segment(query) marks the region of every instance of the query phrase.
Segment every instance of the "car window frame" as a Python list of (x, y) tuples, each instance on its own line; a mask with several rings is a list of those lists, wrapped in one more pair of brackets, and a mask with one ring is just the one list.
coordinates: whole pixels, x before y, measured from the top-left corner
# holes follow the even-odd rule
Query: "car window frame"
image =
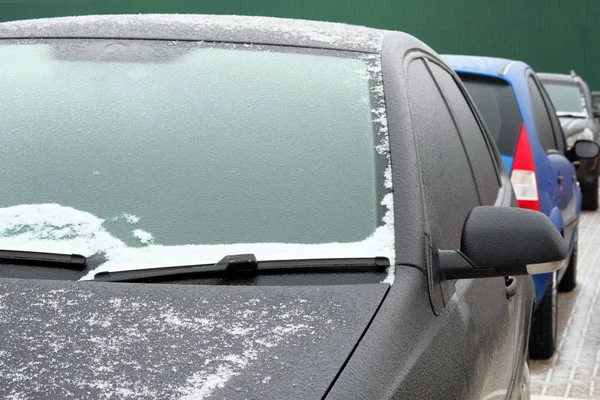
[(553, 104), (542, 83), (536, 74), (532, 74), (533, 80), (537, 86), (550, 118), (550, 120), (554, 136), (555, 143), (557, 147), (556, 150), (562, 154), (566, 154), (566, 141), (564, 133), (562, 127), (558, 118), (556, 110)]
[[(533, 120), (536, 130), (538, 140), (545, 154), (550, 154), (554, 152), (560, 152), (557, 140), (555, 122), (550, 113), (550, 109), (554, 110), (555, 107), (549, 108), (548, 103), (544, 95), (548, 97), (547, 93), (541, 88), (541, 85), (533, 71), (529, 70), (526, 76), (527, 81), (527, 85), (531, 103)], [(534, 100), (532, 89), (532, 85), (538, 92), (542, 101), (542, 105), (549, 120), (552, 131), (552, 140), (555, 147), (546, 149), (544, 145), (545, 140), (540, 137), (540, 127), (536, 121), (535, 115), (536, 115), (535, 109), (536, 107)], [(557, 117), (555, 113), (553, 117)]]
[[(426, 161), (418, 150), (417, 129), (415, 125), (412, 96), (409, 92), (409, 68), (414, 61), (422, 60), (435, 86), (439, 88), (439, 84), (433, 75), (427, 63), (432, 61), (439, 65), (460, 83), (459, 88), (476, 118), (477, 122), (484, 133), (489, 152), (493, 155), (492, 160), (497, 167), (497, 173), (499, 177), (499, 189), (496, 200), (493, 206), (517, 206), (509, 175), (502, 162), (502, 158), (482, 117), (459, 77), (436, 55), (422, 49), (411, 49), (404, 54), (402, 60), (402, 67), (407, 100), (406, 116), (409, 120), (411, 135), (414, 139), (415, 153), (420, 191), (420, 207), (423, 219), (420, 231), (425, 241), (423, 265), (423, 271), (427, 277), (427, 282), (430, 302), (435, 316), (441, 315), (443, 309), (447, 307), (448, 303), (456, 292), (456, 284), (459, 280), (455, 279), (447, 280), (441, 279), (434, 238), (432, 236), (432, 223), (429, 214), (431, 205), (424, 191), (424, 180), (422, 166)], [(471, 173), (471, 177), (465, 176), (464, 179), (472, 179), (476, 188), (477, 186), (475, 178)], [(451, 117), (455, 118), (447, 105), (446, 109)], [(446, 104), (445, 97), (442, 97), (442, 103)], [(389, 139), (394, 141), (394, 135)]]
[[(429, 195), (425, 188), (428, 182), (423, 165), (427, 162), (419, 150), (422, 136), (427, 136), (431, 133), (422, 134), (416, 126), (416, 122), (412, 120), (412, 129), (415, 140), (417, 159), (421, 184), (421, 200), (424, 213), (424, 221), (423, 232), (426, 239), (427, 246), (425, 263), (430, 299), (435, 314), (438, 315), (456, 291), (456, 285), (457, 279), (445, 280), (440, 278), (441, 276), (434, 249), (439, 247), (439, 229), (434, 231), (435, 227), (432, 220), (436, 214), (436, 205), (437, 197)], [(460, 134), (455, 117), (448, 106), (446, 99), (442, 94), (441, 89), (428, 64), (429, 53), (417, 51), (405, 57), (405, 74), (407, 80), (411, 79), (410, 68), (416, 61), (423, 64), (423, 72), (431, 82), (437, 93), (429, 95), (438, 97), (435, 102), (439, 102), (439, 111), (447, 113), (453, 127), (456, 131), (457, 137), (455, 141), (460, 142), (455, 146), (465, 155), (464, 160), (470, 173), (470, 176), (466, 171), (462, 181), (471, 179), (473, 183), (473, 193), (468, 196), (473, 198), (475, 204), (481, 204), (481, 198), (470, 160), (467, 156), (462, 136)], [(408, 102), (410, 109), (410, 115), (411, 119), (415, 118), (414, 109), (418, 107), (410, 87), (407, 81)]]
[[(429, 63), (433, 63), (450, 75), (469, 107), (471, 113), (475, 119), (483, 138), (495, 171), (498, 187), (502, 187), (502, 180), (500, 176), (500, 170), (501, 156), (485, 123), (469, 93), (453, 70), (438, 60), (432, 57), (425, 57), (425, 63), (429, 72), (436, 84), (452, 117), (453, 121), (461, 139), (461, 143), (469, 161), (469, 164), (472, 165), (469, 155), (464, 143), (464, 139), (455, 114), (450, 103), (447, 96), (444, 92), (430, 67)], [(476, 182), (475, 173), (471, 166), (471, 172)]]
[(588, 118), (593, 119), (593, 114), (594, 110), (592, 94), (588, 84), (580, 77), (578, 77), (577, 82), (581, 92), (583, 98), (586, 105), (586, 110), (588, 114)]

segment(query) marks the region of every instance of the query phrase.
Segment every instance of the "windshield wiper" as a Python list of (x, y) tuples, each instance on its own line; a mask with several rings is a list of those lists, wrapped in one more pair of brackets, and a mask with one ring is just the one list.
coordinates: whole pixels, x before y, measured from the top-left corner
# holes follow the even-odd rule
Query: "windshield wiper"
[(67, 254), (43, 252), (38, 252), (18, 250), (0, 250), (0, 263), (7, 262), (37, 264), (42, 263), (45, 265), (54, 265), (67, 268), (74, 268), (79, 269), (84, 267), (87, 261), (85, 256), (77, 254)]
[(239, 255), (228, 255), (215, 264), (205, 264), (167, 267), (95, 273), (94, 281), (119, 282), (131, 282), (151, 280), (156, 281), (178, 278), (203, 277), (213, 276), (228, 277), (242, 276), (249, 274), (277, 274), (351, 272), (384, 272), (390, 264), (389, 259), (385, 257), (359, 258), (302, 259), (258, 261), (253, 254), (243, 254)]
[(587, 116), (582, 114), (564, 113), (557, 113), (557, 116), (560, 118), (566, 117), (567, 118), (573, 118), (586, 119), (589, 117)]

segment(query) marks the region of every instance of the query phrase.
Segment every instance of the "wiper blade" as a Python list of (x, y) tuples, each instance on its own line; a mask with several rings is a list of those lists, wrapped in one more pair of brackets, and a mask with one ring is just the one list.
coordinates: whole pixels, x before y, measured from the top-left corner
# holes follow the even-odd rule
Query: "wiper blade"
[(560, 112), (556, 115), (560, 118), (566, 117), (567, 118), (572, 118), (587, 119), (588, 117), (587, 115), (583, 114), (564, 113), (560, 113)]
[(389, 259), (385, 257), (359, 258), (300, 259), (258, 261), (253, 254), (243, 254), (239, 255), (228, 255), (215, 264), (206, 264), (166, 267), (108, 272), (108, 271), (96, 273), (94, 277), (94, 281), (117, 282), (130, 282), (179, 278), (218, 276), (233, 277), (251, 274), (280, 274), (338, 272), (384, 272), (390, 264)]
[(27, 263), (36, 264), (41, 263), (51, 265), (55, 265), (69, 268), (69, 267), (78, 269), (84, 267), (87, 261), (87, 257), (77, 254), (67, 254), (43, 252), (39, 252), (18, 250), (0, 250), (0, 263), (4, 262)]

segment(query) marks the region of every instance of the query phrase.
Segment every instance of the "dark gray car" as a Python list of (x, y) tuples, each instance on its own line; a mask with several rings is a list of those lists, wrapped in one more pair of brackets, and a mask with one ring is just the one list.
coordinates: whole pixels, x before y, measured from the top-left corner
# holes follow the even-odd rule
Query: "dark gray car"
[[(593, 108), (591, 91), (585, 81), (574, 73), (568, 74), (537, 73), (552, 101), (557, 114), (561, 122), (562, 128), (569, 148), (579, 139), (593, 140), (600, 144), (600, 130), (599, 119), (600, 113)], [(600, 157), (588, 160), (582, 160), (576, 174), (581, 187), (583, 199), (581, 207), (585, 210), (596, 210), (598, 206), (598, 176), (600, 172)]]
[(268, 18), (140, 15), (64, 18), (0, 24), (1, 147), (0, 248), (13, 251), (0, 253), (0, 397), (29, 398), (334, 399), (415, 398), (439, 399), (528, 398), (527, 340), (534, 301), (531, 274), (556, 270), (566, 263), (566, 243), (545, 215), (519, 208), (498, 152), (459, 79), (428, 46), (406, 34), (344, 25)]

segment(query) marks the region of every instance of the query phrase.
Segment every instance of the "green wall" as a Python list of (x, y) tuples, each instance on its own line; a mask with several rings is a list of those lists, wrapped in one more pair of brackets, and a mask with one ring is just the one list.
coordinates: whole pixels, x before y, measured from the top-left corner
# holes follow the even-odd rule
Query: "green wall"
[(507, 57), (525, 61), (539, 71), (568, 73), (572, 69), (582, 76), (593, 88), (600, 89), (600, 0), (372, 0), (366, 1), (334, 0), (88, 0), (0, 0), (0, 20), (9, 20), (49, 16), (118, 13), (153, 13), (157, 12), (259, 15), (303, 18), (345, 22), (404, 31), (417, 36), (441, 53), (472, 54)]

